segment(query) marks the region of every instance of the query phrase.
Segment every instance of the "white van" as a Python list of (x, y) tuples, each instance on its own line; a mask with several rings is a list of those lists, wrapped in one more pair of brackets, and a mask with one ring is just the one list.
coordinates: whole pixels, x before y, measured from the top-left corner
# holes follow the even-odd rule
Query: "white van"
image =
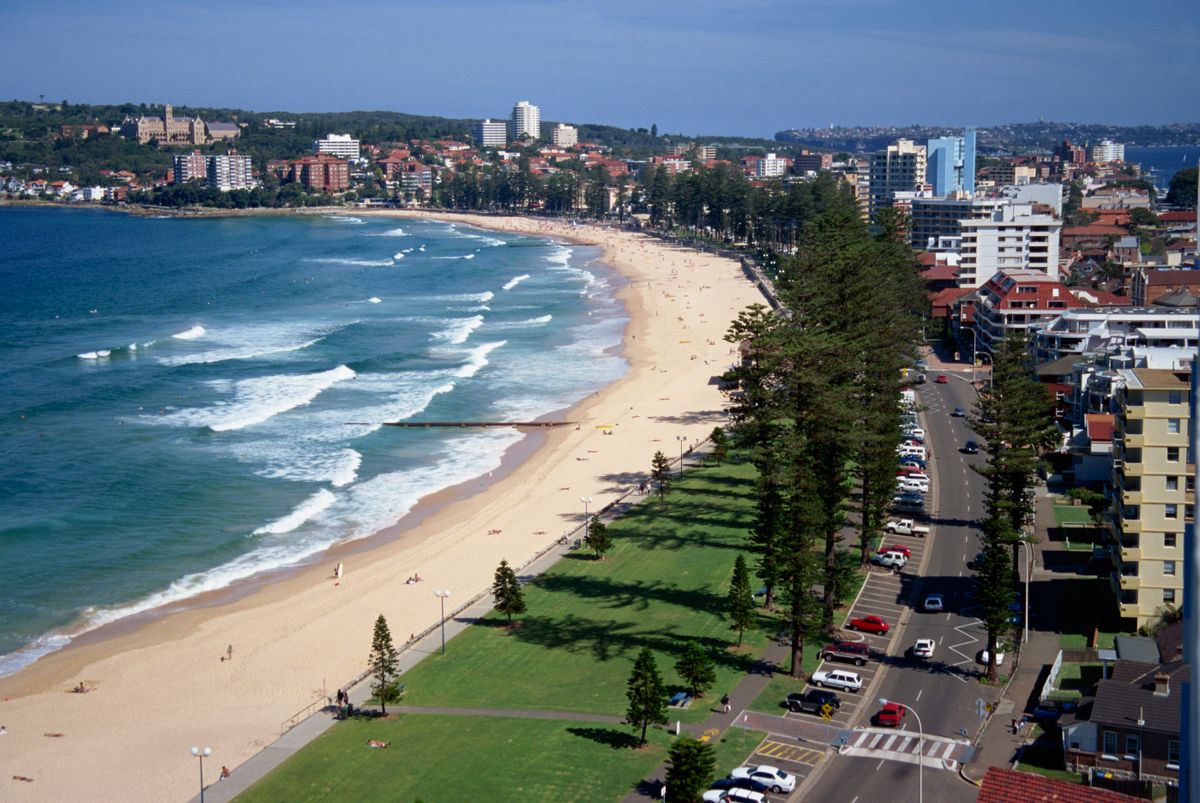
[(924, 460), (926, 459), (926, 450), (924, 446), (905, 445), (897, 448), (897, 454), (903, 457), (914, 456)]

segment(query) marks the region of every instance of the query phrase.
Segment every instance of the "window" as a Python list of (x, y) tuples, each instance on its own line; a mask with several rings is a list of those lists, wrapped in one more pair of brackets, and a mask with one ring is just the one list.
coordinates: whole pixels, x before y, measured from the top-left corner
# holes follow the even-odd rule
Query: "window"
[(1178, 434), (1180, 431), (1180, 418), (1168, 418), (1167, 423), (1168, 433), (1173, 434)]
[(1169, 390), (1169, 403), (1174, 405), (1175, 404), (1182, 404), (1182, 391), (1178, 390)]
[(1169, 462), (1179, 462), (1179, 447), (1167, 447), (1166, 452), (1166, 460)]
[(1180, 739), (1168, 739), (1167, 762), (1169, 768), (1178, 769), (1180, 757)]
[(1175, 604), (1175, 589), (1163, 589), (1163, 600), (1164, 604)]
[(1176, 562), (1172, 560), (1163, 562), (1163, 574), (1167, 576), (1174, 576), (1176, 573)]
[(1125, 758), (1136, 758), (1139, 752), (1140, 738), (1138, 734), (1125, 734)]
[(1178, 505), (1173, 503), (1164, 505), (1164, 517), (1168, 519), (1174, 519), (1178, 518)]
[(1166, 480), (1166, 491), (1178, 491), (1178, 478), (1173, 476), (1169, 476), (1165, 478)]
[(1118, 738), (1118, 734), (1113, 731), (1103, 731), (1103, 753), (1110, 756), (1115, 756), (1117, 752)]
[(1163, 538), (1163, 546), (1167, 548), (1175, 548), (1177, 545), (1177, 533), (1164, 533)]

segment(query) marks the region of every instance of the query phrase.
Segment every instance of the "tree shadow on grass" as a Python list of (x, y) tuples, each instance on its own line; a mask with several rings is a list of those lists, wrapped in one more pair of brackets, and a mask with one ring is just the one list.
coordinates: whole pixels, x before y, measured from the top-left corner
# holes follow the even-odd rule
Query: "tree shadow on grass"
[(572, 727), (567, 729), (567, 733), (596, 742), (614, 749), (630, 749), (638, 746), (639, 742), (638, 737), (633, 734), (609, 728), (591, 727)]
[(725, 602), (723, 597), (701, 589), (685, 588), (656, 581), (648, 582), (642, 581), (624, 582), (587, 575), (583, 576), (555, 573), (539, 576), (530, 585), (551, 592), (563, 592), (602, 603), (602, 607), (611, 609), (632, 608), (638, 611), (647, 611), (654, 602), (663, 602), (696, 611), (704, 611), (719, 616), (724, 615)]

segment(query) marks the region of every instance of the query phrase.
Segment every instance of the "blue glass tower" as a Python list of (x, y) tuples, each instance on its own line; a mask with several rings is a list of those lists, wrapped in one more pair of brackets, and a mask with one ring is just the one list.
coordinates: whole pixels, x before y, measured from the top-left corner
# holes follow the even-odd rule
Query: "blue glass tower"
[(975, 149), (976, 135), (974, 129), (966, 129), (962, 137), (939, 138), (929, 140), (927, 144), (927, 175), (936, 196), (946, 196), (958, 191), (973, 193), (975, 181)]

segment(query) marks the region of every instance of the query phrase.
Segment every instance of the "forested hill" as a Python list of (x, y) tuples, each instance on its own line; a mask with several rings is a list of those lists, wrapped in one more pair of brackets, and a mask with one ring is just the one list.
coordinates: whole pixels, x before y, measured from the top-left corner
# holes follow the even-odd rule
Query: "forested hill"
[[(1077, 144), (1094, 143), (1107, 139), (1129, 145), (1150, 146), (1180, 146), (1200, 143), (1200, 123), (1180, 123), (1161, 125), (1122, 126), (1039, 121), (1034, 123), (1019, 123), (977, 128), (977, 146), (981, 152), (993, 154), (1047, 152), (1065, 138)], [(930, 138), (961, 135), (962, 127), (931, 126), (887, 127), (883, 126), (791, 129), (779, 132), (774, 136), (777, 141), (824, 149), (851, 152), (866, 152), (879, 150), (899, 138), (907, 138), (922, 142)]]

